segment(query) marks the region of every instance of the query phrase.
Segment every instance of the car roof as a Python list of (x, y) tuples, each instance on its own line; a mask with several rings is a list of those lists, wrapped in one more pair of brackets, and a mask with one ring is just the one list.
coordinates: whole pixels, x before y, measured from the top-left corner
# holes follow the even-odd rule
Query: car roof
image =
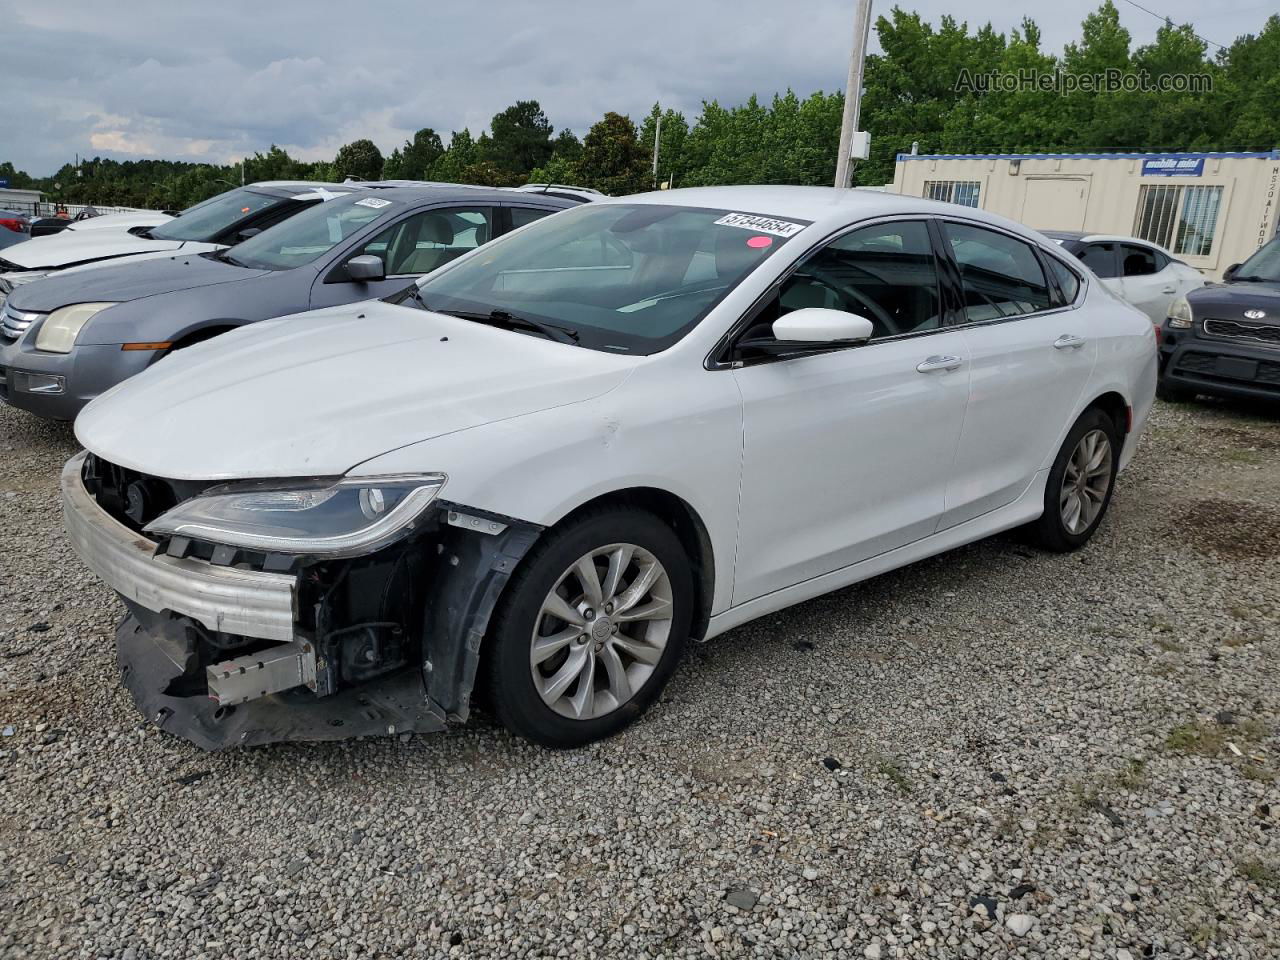
[(873, 189), (772, 185), (681, 188), (600, 200), (602, 204), (619, 203), (664, 204), (727, 210), (780, 219), (790, 217), (811, 222), (815, 228), (833, 230), (855, 221), (884, 216), (921, 215), (943, 216), (985, 222), (1043, 244), (1043, 235), (1010, 219), (976, 208)]
[(280, 181), (262, 181), (245, 184), (243, 189), (284, 197), (303, 195), (321, 191), (349, 193), (351, 185), (332, 182), (278, 180)]
[[(439, 182), (400, 180), (384, 181), (352, 181), (337, 186), (343, 193), (363, 193), (376, 196), (391, 197), (406, 202), (421, 202), (456, 199), (489, 202), (510, 202), (517, 197), (517, 191), (510, 188)], [(572, 200), (549, 195), (533, 195), (521, 192), (520, 198), (538, 196), (550, 206), (565, 208), (580, 205)]]
[(1077, 241), (1086, 243), (1099, 242), (1112, 242), (1127, 243), (1147, 247), (1161, 252), (1172, 259), (1176, 259), (1169, 251), (1154, 242), (1140, 238), (1126, 235), (1091, 233), (1082, 231), (1046, 230), (1041, 232), (1052, 239)]
[(1148, 240), (1126, 235), (1104, 234), (1084, 234), (1079, 238), (1085, 242), (1121, 242), (1145, 247), (1157, 250), (1172, 258), (1172, 254), (1160, 245)]

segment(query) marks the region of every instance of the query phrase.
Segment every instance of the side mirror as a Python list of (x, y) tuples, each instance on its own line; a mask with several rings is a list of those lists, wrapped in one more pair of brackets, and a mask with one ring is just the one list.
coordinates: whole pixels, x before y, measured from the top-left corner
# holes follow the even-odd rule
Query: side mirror
[(1242, 264), (1240, 263), (1235, 263), (1226, 268), (1223, 273), (1223, 279), (1227, 281), (1232, 279)]
[(871, 321), (859, 315), (835, 309), (811, 307), (793, 311), (779, 318), (772, 326), (773, 335), (779, 342), (806, 344), (834, 344), (864, 342), (872, 336), (874, 327)]
[(261, 233), (263, 229), (255, 227), (251, 227), (240, 231), (236, 235), (237, 242), (242, 242)]
[(385, 279), (385, 268), (382, 259), (376, 256), (366, 254), (354, 257), (346, 263), (348, 276), (352, 281), (365, 282)]

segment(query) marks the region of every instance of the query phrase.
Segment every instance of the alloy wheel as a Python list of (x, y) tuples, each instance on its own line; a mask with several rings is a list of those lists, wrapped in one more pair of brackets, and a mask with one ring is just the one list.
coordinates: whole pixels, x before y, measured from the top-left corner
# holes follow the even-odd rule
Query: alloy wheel
[(563, 572), (544, 600), (535, 622), (529, 654), (533, 683), (544, 703), (558, 714), (576, 720), (596, 719), (618, 709), (633, 698), (655, 671), (670, 638), (673, 611), (672, 588), (667, 571), (652, 553), (634, 544), (615, 543), (589, 551)]
[(1088, 530), (1102, 511), (1112, 480), (1112, 444), (1107, 434), (1102, 429), (1093, 429), (1082, 436), (1066, 465), (1060, 493), (1060, 508), (1063, 525), (1070, 534), (1078, 535)]

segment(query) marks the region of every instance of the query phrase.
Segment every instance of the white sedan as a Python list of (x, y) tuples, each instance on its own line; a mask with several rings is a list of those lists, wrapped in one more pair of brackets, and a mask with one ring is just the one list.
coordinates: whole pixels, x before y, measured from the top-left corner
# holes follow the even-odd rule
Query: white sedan
[(1173, 302), (1205, 284), (1204, 277), (1197, 269), (1178, 259), (1159, 245), (1133, 237), (1062, 231), (1045, 231), (1047, 235), (1089, 267), (1109, 290), (1141, 310), (1157, 325), (1163, 325)]
[(476, 685), (508, 728), (539, 743), (568, 747), (612, 734), (638, 717), (665, 685), (686, 646), (773, 611), (1015, 526), (1052, 551), (1081, 548), (1097, 530), (1151, 407), (1157, 370), (1153, 327), (1043, 236), (984, 212), (888, 194), (785, 186), (679, 190), (594, 203), (535, 222), (465, 256), (393, 297), (256, 324), (168, 358), (90, 404), (75, 425), (86, 451), (68, 463), (62, 479), (67, 529), (81, 557), (129, 606), (117, 639), (123, 678), (146, 717), (204, 747), (437, 729), (465, 720)]

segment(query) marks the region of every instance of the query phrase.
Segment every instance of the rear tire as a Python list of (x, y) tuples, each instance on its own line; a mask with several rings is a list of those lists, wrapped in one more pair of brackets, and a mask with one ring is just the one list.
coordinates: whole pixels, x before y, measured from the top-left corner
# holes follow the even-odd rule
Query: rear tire
[(634, 509), (610, 508), (588, 513), (546, 533), (513, 575), (493, 620), (487, 654), (492, 709), (512, 733), (554, 748), (577, 747), (612, 735), (636, 720), (659, 695), (679, 661), (691, 624), (694, 591), (691, 563), (674, 532), (654, 515)]
[(1042, 517), (1027, 527), (1031, 540), (1042, 548), (1056, 552), (1068, 552), (1079, 548), (1089, 541), (1105, 515), (1112, 497), (1121, 449), (1120, 434), (1116, 424), (1105, 412), (1095, 408), (1085, 412), (1067, 435), (1051, 468), (1047, 479)]

